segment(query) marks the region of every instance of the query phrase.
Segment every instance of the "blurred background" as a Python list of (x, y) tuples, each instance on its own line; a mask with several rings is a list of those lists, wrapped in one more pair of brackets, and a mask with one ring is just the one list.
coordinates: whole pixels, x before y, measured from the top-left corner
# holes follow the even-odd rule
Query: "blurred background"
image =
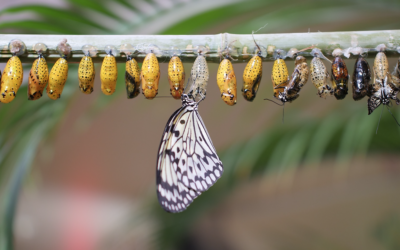
[[(100, 64), (96, 65), (95, 91), (89, 96), (78, 91), (77, 64), (70, 65), (69, 76), (61, 99), (52, 102), (46, 95), (34, 102), (26, 100), (27, 79), (31, 65), (25, 65), (24, 82), (15, 100), (8, 105), (0, 104), (0, 175), (1, 209), (0, 245), (1, 249), (60, 250), (191, 249), (263, 249), (278, 250), (301, 249), (351, 250), (356, 249), (393, 250), (400, 249), (400, 130), (388, 112), (384, 110), (378, 134), (374, 134), (381, 109), (368, 116), (366, 99), (354, 102), (350, 85), (348, 97), (339, 102), (334, 98), (320, 99), (310, 80), (300, 93), (300, 98), (285, 107), (285, 122), (282, 124), (282, 108), (263, 99), (272, 97), (271, 62), (264, 62), (263, 77), (257, 97), (251, 104), (239, 95), (237, 105), (230, 107), (221, 100), (216, 81), (217, 64), (209, 64), (210, 74), (206, 100), (201, 103), (199, 110), (225, 168), (222, 178), (208, 191), (204, 193), (182, 214), (168, 214), (158, 205), (155, 187), (156, 154), (164, 127), (171, 114), (181, 106), (181, 102), (170, 98), (147, 100), (142, 95), (130, 100), (126, 98), (123, 75), (125, 65), (120, 63), (117, 90), (111, 97), (100, 92)], [(247, 34), (269, 23), (260, 33), (275, 33), (386, 30), (399, 28), (400, 1), (346, 1), (205, 0), (35, 0), (1, 0), (0, 33), (7, 34), (214, 34), (225, 32)], [(166, 62), (161, 64), (160, 96), (169, 94)], [(234, 64), (240, 91), (245, 64)], [(355, 58), (346, 61), (350, 75), (354, 68)], [(391, 111), (400, 120), (400, 108), (394, 106)], [(286, 62), (291, 75), (294, 64), (289, 58)], [(398, 59), (392, 57), (389, 62), (391, 70)], [(186, 73), (191, 69), (191, 64), (185, 63)], [(369, 61), (372, 68), (373, 57)]]

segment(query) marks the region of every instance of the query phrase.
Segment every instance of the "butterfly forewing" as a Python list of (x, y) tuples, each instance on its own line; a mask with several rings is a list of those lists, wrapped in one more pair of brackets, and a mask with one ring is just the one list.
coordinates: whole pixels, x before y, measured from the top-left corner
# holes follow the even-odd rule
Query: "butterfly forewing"
[(214, 147), (202, 120), (197, 110), (197, 103), (193, 102), (189, 104), (185, 104), (173, 114), (167, 123), (160, 146), (157, 163), (157, 191), (159, 202), (164, 209), (169, 212), (180, 212), (186, 209), (195, 198), (214, 184), (221, 175), (223, 171), (223, 166), (217, 155)]

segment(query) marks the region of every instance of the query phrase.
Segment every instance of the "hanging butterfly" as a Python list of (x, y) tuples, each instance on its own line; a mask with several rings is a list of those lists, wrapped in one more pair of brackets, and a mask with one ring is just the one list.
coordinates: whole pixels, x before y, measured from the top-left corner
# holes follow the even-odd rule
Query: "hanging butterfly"
[[(206, 97), (201, 93), (205, 92), (196, 82), (197, 76), (194, 81), (188, 80), (192, 84), (189, 88), (189, 93), (182, 94), (182, 107), (175, 111), (169, 119), (164, 130), (162, 139), (158, 151), (156, 175), (156, 187), (159, 202), (163, 209), (168, 212), (175, 213), (184, 211), (193, 201), (198, 196), (203, 192), (209, 189), (221, 176), (223, 172), (223, 165), (218, 156), (206, 128), (198, 111), (198, 105)], [(198, 101), (194, 100), (198, 93), (202, 98)]]

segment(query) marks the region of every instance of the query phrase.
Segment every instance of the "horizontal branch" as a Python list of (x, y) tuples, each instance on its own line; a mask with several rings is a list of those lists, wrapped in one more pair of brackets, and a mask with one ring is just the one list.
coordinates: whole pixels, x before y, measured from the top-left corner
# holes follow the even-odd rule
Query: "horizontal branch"
[[(48, 51), (44, 54), (48, 62), (54, 62), (60, 57), (56, 49), (57, 45), (65, 37), (72, 48), (72, 54), (68, 61), (71, 62), (79, 62), (83, 55), (82, 46), (89, 43), (94, 46), (99, 50), (97, 56), (93, 58), (95, 62), (101, 62), (105, 54), (104, 47), (107, 45), (114, 45), (118, 50), (122, 44), (128, 43), (135, 46), (141, 44), (155, 44), (163, 51), (163, 55), (159, 56), (161, 62), (168, 62), (172, 45), (173, 46), (183, 51), (181, 57), (184, 62), (193, 62), (196, 56), (191, 49), (197, 45), (203, 45), (209, 48), (207, 55), (207, 61), (219, 63), (220, 59), (218, 52), (222, 46), (224, 48), (231, 43), (237, 49), (236, 53), (232, 53), (232, 57), (239, 60), (232, 62), (237, 63), (242, 63), (248, 61), (253, 53), (255, 46), (252, 34), (241, 35), (237, 34), (222, 33), (214, 35), (24, 35), (12, 34), (0, 35), (0, 62), (6, 62), (11, 55), (8, 49), (8, 43), (13, 39), (20, 39), (27, 45), (27, 51), (24, 55), (20, 56), (22, 62), (32, 62), (37, 56), (36, 52), (31, 48), (37, 43), (43, 43), (47, 45)], [(345, 49), (356, 46), (369, 49), (368, 57), (375, 56), (374, 48), (378, 45), (384, 43), (387, 47), (387, 55), (390, 57), (398, 57), (397, 48), (400, 44), (400, 30), (388, 30), (384, 31), (364, 31), (342, 32), (289, 33), (275, 34), (255, 34), (254, 37), (258, 44), (264, 48), (269, 48), (268, 55), (264, 57), (264, 61), (274, 60), (272, 54), (273, 49), (281, 49), (287, 51), (292, 48), (302, 49), (314, 45), (321, 49), (324, 54), (330, 55), (335, 48)], [(123, 53), (119, 53), (116, 57), (118, 62), (125, 62), (125, 56)], [(141, 52), (134, 56), (140, 62), (144, 59), (145, 53)], [(304, 56), (309, 57), (309, 53), (305, 53)]]

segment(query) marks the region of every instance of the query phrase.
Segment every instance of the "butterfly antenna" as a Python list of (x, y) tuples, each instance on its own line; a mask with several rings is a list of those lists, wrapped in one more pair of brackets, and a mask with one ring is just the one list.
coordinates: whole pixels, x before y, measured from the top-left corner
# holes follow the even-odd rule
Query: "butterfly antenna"
[(389, 112), (392, 116), (396, 122), (398, 126), (400, 126), (399, 122), (397, 120), (388, 107), (387, 108)]
[(283, 103), (283, 110), (282, 119), (282, 123), (284, 123), (284, 113), (285, 103)]
[(270, 99), (266, 99), (268, 98), (264, 99), (265, 100), (266, 100), (270, 101), (280, 106), (284, 106), (284, 104), (282, 103), (280, 104)]
[(378, 124), (376, 131), (376, 135), (377, 134), (379, 127), (379, 126), (381, 119), (383, 111), (383, 106), (382, 109), (381, 114), (379, 119)]

